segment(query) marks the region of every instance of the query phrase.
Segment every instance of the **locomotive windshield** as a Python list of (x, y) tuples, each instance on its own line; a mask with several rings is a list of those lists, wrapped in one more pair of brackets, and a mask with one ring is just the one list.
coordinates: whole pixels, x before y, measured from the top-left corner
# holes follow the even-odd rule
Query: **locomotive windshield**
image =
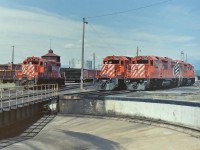
[(37, 65), (38, 63), (38, 61), (28, 61), (28, 64), (33, 64)]
[(147, 60), (137, 60), (137, 64), (148, 64), (150, 62)]
[(27, 64), (32, 65), (30, 64), (38, 65), (39, 63), (39, 62), (38, 58), (33, 58), (35, 59), (30, 58), (26, 59), (23, 63), (25, 65)]
[(119, 64), (119, 60), (108, 60), (108, 64)]

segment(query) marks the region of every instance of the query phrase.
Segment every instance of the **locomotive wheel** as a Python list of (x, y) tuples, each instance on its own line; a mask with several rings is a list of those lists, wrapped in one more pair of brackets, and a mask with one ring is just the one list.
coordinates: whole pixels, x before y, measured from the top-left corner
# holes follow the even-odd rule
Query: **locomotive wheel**
[(137, 82), (133, 82), (132, 85), (133, 89), (137, 89), (138, 87), (138, 86)]
[(101, 85), (101, 89), (104, 90), (106, 89), (106, 82), (102, 82)]

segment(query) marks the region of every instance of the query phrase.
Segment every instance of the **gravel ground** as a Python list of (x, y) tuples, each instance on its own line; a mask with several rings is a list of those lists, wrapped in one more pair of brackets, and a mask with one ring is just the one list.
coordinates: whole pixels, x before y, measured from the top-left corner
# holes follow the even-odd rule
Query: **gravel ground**
[(176, 100), (193, 101), (199, 101), (200, 103), (200, 81), (198, 81), (192, 86), (186, 86), (174, 88), (166, 89), (151, 91), (136, 91), (129, 94), (123, 95), (126, 97), (132, 97), (147, 98), (158, 99), (162, 99), (171, 100), (169, 99)]

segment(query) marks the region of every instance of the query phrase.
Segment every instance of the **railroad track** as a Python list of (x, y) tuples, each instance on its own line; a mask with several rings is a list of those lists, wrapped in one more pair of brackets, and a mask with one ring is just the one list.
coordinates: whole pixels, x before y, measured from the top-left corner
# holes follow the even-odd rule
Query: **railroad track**
[(132, 93), (133, 91), (122, 90), (120, 91), (87, 91), (83, 92), (67, 93), (63, 95), (68, 96), (78, 96), (82, 98), (86, 98), (90, 99), (91, 97), (91, 99), (95, 98), (102, 99), (106, 96), (113, 95), (123, 94)]
[[(62, 87), (59, 88), (59, 92), (62, 91), (70, 90), (75, 89), (76, 89), (80, 88), (80, 84), (69, 84), (67, 85), (66, 85)], [(84, 84), (84, 87), (88, 87), (94, 85), (91, 83), (86, 83), (88, 84)]]

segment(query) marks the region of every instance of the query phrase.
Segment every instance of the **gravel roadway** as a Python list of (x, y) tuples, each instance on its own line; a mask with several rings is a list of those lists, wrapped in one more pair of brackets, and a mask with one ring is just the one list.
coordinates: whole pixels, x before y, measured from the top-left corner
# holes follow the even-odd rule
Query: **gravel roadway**
[(136, 97), (140, 98), (155, 99), (173, 100), (190, 101), (200, 102), (200, 81), (197, 81), (194, 85), (190, 86), (184, 86), (173, 88), (163, 89), (159, 90), (145, 91), (137, 91), (130, 93), (129, 93), (125, 95), (121, 95), (124, 97)]
[(32, 138), (9, 146), (3, 149), (6, 150), (65, 150), (200, 150), (200, 139), (191, 136), (180, 132), (164, 128), (139, 123), (135, 123), (111, 118), (98, 118), (86, 116), (82, 116), (58, 115), (48, 124), (41, 130), (39, 134)]

